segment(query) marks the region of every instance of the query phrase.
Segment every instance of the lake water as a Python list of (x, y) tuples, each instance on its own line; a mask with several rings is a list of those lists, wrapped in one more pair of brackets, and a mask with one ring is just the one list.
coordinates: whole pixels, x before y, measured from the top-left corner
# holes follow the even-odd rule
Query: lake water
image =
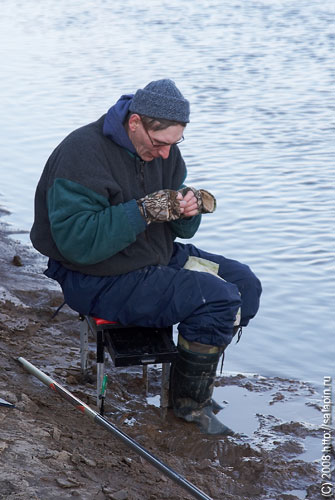
[[(54, 147), (70, 131), (99, 117), (124, 93), (133, 92), (152, 80), (168, 77), (173, 79), (191, 103), (191, 119), (181, 149), (188, 166), (189, 184), (211, 190), (217, 196), (218, 206), (216, 214), (204, 216), (202, 225), (192, 242), (203, 248), (249, 264), (262, 281), (264, 290), (259, 314), (245, 331), (239, 344), (230, 347), (226, 357), (225, 371), (255, 373), (322, 383), (324, 375), (334, 375), (334, 204), (334, 135), (333, 131), (334, 51), (334, 5), (331, 1), (245, 0), (211, 0), (159, 1), (125, 0), (121, 2), (64, 0), (38, 2), (34, 1), (2, 0), (0, 24), (2, 78), (0, 82), (0, 205), (12, 213), (2, 219), (11, 224), (13, 231), (28, 231), (32, 223), (34, 190), (46, 160)], [(28, 242), (27, 235), (17, 234), (19, 239)]]

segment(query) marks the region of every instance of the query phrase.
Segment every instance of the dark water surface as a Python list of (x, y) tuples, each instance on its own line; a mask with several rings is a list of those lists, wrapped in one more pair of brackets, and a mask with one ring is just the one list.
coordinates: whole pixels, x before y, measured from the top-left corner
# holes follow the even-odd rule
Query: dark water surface
[[(243, 334), (240, 344), (228, 349), (225, 370), (305, 380), (321, 385), (324, 375), (334, 374), (334, 209), (334, 146), (332, 98), (334, 87), (334, 5), (329, 1), (218, 1), (148, 1), (126, 0), (122, 2), (62, 0), (37, 2), (3, 0), (1, 4), (0, 45), (2, 76), (0, 83), (0, 205), (13, 213), (4, 219), (16, 230), (29, 230), (32, 223), (34, 190), (47, 157), (60, 140), (73, 129), (98, 118), (124, 93), (132, 92), (154, 79), (170, 76), (190, 100), (192, 113), (181, 148), (188, 166), (189, 184), (211, 190), (217, 196), (218, 208), (215, 214), (204, 216), (201, 228), (192, 242), (209, 251), (218, 252), (249, 264), (262, 280), (264, 290), (260, 313)], [(28, 241), (27, 234), (19, 238)]]

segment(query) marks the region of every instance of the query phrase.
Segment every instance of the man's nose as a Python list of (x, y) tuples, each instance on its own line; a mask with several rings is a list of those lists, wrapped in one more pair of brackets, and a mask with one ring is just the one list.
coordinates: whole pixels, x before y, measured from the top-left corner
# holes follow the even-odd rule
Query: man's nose
[(160, 147), (158, 153), (159, 151), (159, 156), (164, 159), (167, 159), (169, 155), (171, 146), (170, 145), (168, 146), (164, 146)]

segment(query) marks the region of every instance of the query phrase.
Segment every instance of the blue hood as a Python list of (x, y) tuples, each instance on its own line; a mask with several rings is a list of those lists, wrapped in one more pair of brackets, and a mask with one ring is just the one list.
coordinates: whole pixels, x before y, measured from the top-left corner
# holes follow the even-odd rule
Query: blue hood
[(129, 107), (132, 101), (133, 94), (126, 95), (122, 95), (118, 101), (109, 109), (107, 113), (104, 121), (103, 132), (104, 135), (110, 138), (116, 143), (122, 147), (130, 151), (135, 154), (137, 154), (135, 149), (132, 143), (129, 138), (127, 133), (123, 125), (123, 123), (128, 113)]

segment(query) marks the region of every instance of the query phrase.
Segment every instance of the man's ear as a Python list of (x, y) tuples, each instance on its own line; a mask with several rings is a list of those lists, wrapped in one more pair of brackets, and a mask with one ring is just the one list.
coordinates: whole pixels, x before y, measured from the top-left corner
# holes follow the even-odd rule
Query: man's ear
[(134, 113), (134, 114), (131, 115), (128, 122), (128, 126), (130, 131), (135, 132), (136, 128), (140, 125), (141, 119), (139, 115)]

